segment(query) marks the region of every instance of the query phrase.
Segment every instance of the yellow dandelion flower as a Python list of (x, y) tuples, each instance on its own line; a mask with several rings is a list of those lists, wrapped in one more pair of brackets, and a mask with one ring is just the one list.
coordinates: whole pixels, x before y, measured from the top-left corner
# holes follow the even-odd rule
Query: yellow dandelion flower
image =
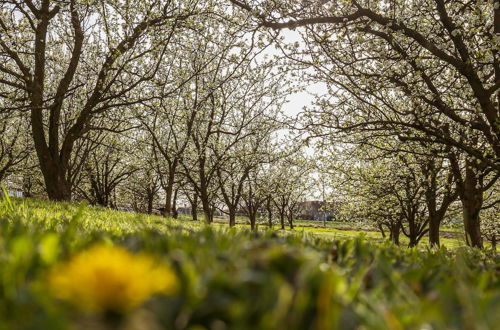
[(165, 265), (160, 265), (151, 257), (142, 253), (135, 255), (123, 248), (104, 245), (97, 245), (76, 255), (66, 263), (55, 266), (49, 274), (49, 286), (55, 297), (68, 301), (85, 310), (105, 310), (126, 311), (138, 306), (154, 294), (163, 294), (167, 295), (175, 293), (178, 287), (178, 281), (172, 270)]

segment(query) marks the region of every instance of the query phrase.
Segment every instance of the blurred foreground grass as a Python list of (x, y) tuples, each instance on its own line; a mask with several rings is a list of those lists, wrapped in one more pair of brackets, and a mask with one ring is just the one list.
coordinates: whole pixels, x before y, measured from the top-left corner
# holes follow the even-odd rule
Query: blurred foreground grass
[(221, 226), (208, 227), (201, 224), (71, 204), (31, 200), (2, 200), (0, 204), (0, 329), (335, 329), (497, 329), (500, 322), (500, 259), (490, 251), (483, 252), (462, 247), (450, 250), (410, 249), (394, 247), (388, 243), (379, 243), (363, 238), (350, 239), (302, 229), (294, 233), (263, 230), (252, 232), (246, 228), (227, 229)]

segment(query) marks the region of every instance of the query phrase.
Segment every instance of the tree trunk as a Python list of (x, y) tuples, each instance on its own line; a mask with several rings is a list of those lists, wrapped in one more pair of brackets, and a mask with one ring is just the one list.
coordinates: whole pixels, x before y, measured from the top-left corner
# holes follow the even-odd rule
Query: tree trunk
[(289, 215), (288, 220), (291, 231), (292, 230), (294, 229), (293, 219), (293, 215)]
[(68, 164), (71, 153), (71, 147), (65, 150), (60, 152), (53, 147), (51, 148), (47, 145), (46, 140), (43, 123), (42, 106), (43, 91), (37, 88), (36, 95), (37, 101), (32, 103), (31, 118), (32, 135), (35, 148), (41, 171), (43, 175), (47, 193), (49, 199), (56, 201), (71, 201), (71, 185), (67, 178)]
[(172, 205), (171, 212), (173, 218), (176, 219), (178, 218), (177, 201), (177, 197), (179, 188), (177, 189), (176, 189), (173, 195)]
[(153, 208), (153, 203), (154, 195), (152, 194), (148, 194), (147, 199), (147, 212), (148, 214), (152, 214)]
[(497, 249), (497, 239), (495, 233), (492, 237), (491, 242), (491, 246), (493, 251), (496, 251)]
[(440, 234), (439, 230), (440, 230), (441, 219), (436, 219), (436, 217), (434, 216), (429, 218), (429, 242), (431, 247), (439, 247), (440, 245)]
[(408, 247), (413, 247), (417, 245), (418, 243), (418, 237), (419, 233), (418, 230), (418, 226), (416, 222), (416, 217), (415, 213), (411, 210), (411, 207), (408, 207), (408, 210), (405, 215), (405, 219), (408, 223), (408, 228), (407, 232), (403, 226), (401, 226), (401, 230), (402, 230), (404, 235), (408, 237), (410, 241), (409, 242)]
[(409, 248), (417, 246), (418, 242), (417, 237), (416, 237), (412, 235), (410, 238), (410, 241), (408, 245)]
[(173, 188), (173, 184), (170, 184), (170, 183), (166, 185), (165, 190), (165, 204), (163, 214), (164, 217), (168, 217), (172, 215), (172, 204)]
[(229, 227), (234, 227), (236, 223), (236, 208), (229, 207)]
[(211, 224), (213, 222), (212, 213), (210, 207), (207, 208), (203, 207), (204, 219), (206, 223)]
[(50, 162), (50, 164), (45, 164), (41, 166), (42, 171), (44, 178), (45, 183), (48, 196), (49, 200), (60, 201), (71, 201), (71, 190), (70, 183), (66, 180), (65, 176), (66, 170), (57, 165)]
[(191, 203), (191, 213), (193, 221), (198, 221), (197, 213), (198, 197), (198, 196), (195, 192), (192, 200)]
[(199, 196), (201, 200), (202, 206), (203, 211), (205, 219), (205, 222), (210, 224), (213, 220), (212, 213), (212, 209), (210, 204), (208, 192), (205, 185), (202, 185)]
[(103, 207), (107, 207), (108, 206), (106, 200), (105, 193), (104, 189), (101, 189), (101, 187), (98, 181), (93, 173), (89, 170), (88, 169), (90, 183), (91, 187), (91, 193), (93, 196), (93, 200), (91, 201), (90, 202)]
[(429, 213), (428, 224), (429, 222), (429, 228), (428, 233), (429, 239), (429, 243), (431, 247), (440, 247), (440, 227), (446, 214), (447, 209), (453, 200), (456, 198), (448, 196), (442, 203), (441, 208)]
[[(436, 184), (433, 176), (432, 181), (432, 186), (427, 188), (427, 190), (425, 194), (428, 214), (429, 232), (428, 234), (429, 238), (429, 243), (431, 247), (440, 247), (440, 233), (439, 231), (442, 220), (444, 216), (444, 212), (437, 212)], [(448, 208), (443, 204), (446, 203), (446, 197), (443, 203), (442, 208)]]
[(285, 227), (285, 218), (284, 214), (280, 214), (280, 219), (281, 229), (283, 229), (284, 231)]
[(462, 205), (462, 212), (463, 216), (465, 237), (468, 246), (483, 248), (482, 239), (480, 229), (480, 212), (483, 202), (483, 184), (481, 176), (477, 174), (472, 161), (468, 160), (465, 161), (465, 176), (462, 175), (456, 155), (451, 154), (450, 160), (454, 174), (457, 179), (457, 189)]
[(32, 192), (33, 183), (31, 177), (27, 176), (23, 176), (23, 182), (22, 187), (23, 191), (23, 195), (25, 198), (29, 198), (32, 197)]
[(0, 184), (2, 183), (4, 178), (6, 175), (6, 171), (4, 172), (1, 168), (0, 170)]
[(480, 228), (480, 219), (479, 215), (481, 206), (478, 206), (477, 200), (471, 199), (466, 200), (462, 201), (463, 205), (463, 212), (464, 226), (466, 238), (466, 241), (469, 246), (481, 248), (483, 247), (483, 245)]
[(204, 198), (202, 198), (202, 205), (204, 216), (205, 222), (209, 223), (209, 224), (213, 222), (212, 211), (210, 204), (208, 200)]
[(462, 209), (466, 239), (467, 245), (474, 247), (482, 248), (483, 246), (482, 238), (480, 228), (480, 211), (483, 204), (483, 200), (482, 183), (472, 167), (473, 166), (466, 166), (466, 172), (462, 191), (461, 191), (460, 196), (462, 204)]
[(256, 220), (256, 212), (252, 212), (254, 211), (250, 212), (249, 213), (249, 218), (250, 222), (251, 230), (255, 230)]
[(175, 159), (172, 165), (169, 166), (168, 180), (164, 188), (166, 197), (165, 200), (164, 214), (162, 214), (166, 217), (170, 216), (174, 213), (172, 209), (175, 202), (176, 197), (177, 193), (176, 189), (174, 193), (174, 184), (176, 172), (177, 164), (177, 159)]
[(429, 213), (428, 217), (429, 229), (429, 243), (431, 247), (440, 247), (440, 227), (442, 223), (448, 209), (450, 205), (457, 197), (455, 193), (449, 192), (443, 197), (440, 208), (437, 208), (437, 200), (435, 190), (434, 188), (426, 193), (426, 197), (427, 209)]
[(386, 235), (382, 224), (378, 224), (378, 227), (381, 233), (383, 238), (385, 239), (386, 237)]
[(391, 224), (390, 227), (390, 239), (394, 244), (399, 246), (400, 244), (400, 239), (399, 241), (400, 233), (400, 225), (399, 223), (397, 224)]
[(111, 207), (116, 210), (117, 208), (117, 203), (116, 190), (117, 189), (113, 190), (113, 194), (112, 198), (110, 202)]
[(270, 228), (273, 228), (272, 213), (271, 202), (271, 198), (268, 198), (266, 203), (266, 207), (268, 215), (268, 224)]

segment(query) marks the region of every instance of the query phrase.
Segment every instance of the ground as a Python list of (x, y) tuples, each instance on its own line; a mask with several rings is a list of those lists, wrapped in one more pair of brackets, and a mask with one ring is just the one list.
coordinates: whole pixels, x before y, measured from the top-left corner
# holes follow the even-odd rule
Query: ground
[(370, 239), (369, 235), (352, 239), (340, 235), (356, 235), (356, 231), (339, 233), (331, 228), (320, 230), (302, 226), (293, 231), (270, 230), (262, 226), (255, 233), (244, 227), (229, 229), (224, 225), (208, 225), (66, 203), (56, 203), (34, 200), (5, 200), (0, 203), (0, 329), (274, 329), (348, 329), (355, 328), (388, 329), (493, 329), (500, 321), (500, 259), (491, 251), (480, 251), (461, 247), (435, 250), (423, 247), (408, 249)]
[[(337, 239), (356, 238), (361, 235), (367, 239), (378, 242), (385, 241), (381, 232), (370, 227), (356, 222), (341, 222), (329, 221), (325, 223), (321, 221), (305, 220), (294, 220), (294, 228), (293, 232), (303, 232), (326, 239)], [(456, 226), (444, 225), (441, 231), (440, 243), (447, 248), (453, 248), (462, 247), (466, 245), (462, 235), (463, 229)], [(242, 228), (249, 227), (248, 217), (240, 216), (237, 219), (237, 226)], [(218, 225), (227, 225), (229, 220), (223, 217), (215, 217), (214, 222)], [(402, 245), (406, 245), (410, 242), (408, 238), (401, 234), (400, 239)], [(428, 236), (425, 236), (420, 243), (421, 246), (429, 246)], [(264, 229), (268, 227), (266, 218), (260, 221), (260, 227)], [(191, 218), (187, 216), (182, 216), (181, 220), (189, 221)], [(278, 231), (280, 227), (277, 222), (273, 228)], [(287, 233), (291, 231), (287, 223), (286, 229)], [(487, 242), (485, 246), (490, 246)]]

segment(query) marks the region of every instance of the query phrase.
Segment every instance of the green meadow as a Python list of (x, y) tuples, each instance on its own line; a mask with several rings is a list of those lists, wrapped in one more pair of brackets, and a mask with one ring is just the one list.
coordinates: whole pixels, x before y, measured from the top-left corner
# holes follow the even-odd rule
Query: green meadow
[[(193, 222), (175, 220), (67, 203), (57, 203), (34, 200), (5, 200), (0, 205), (0, 329), (279, 329), (494, 329), (500, 322), (500, 277), (499, 257), (489, 250), (481, 251), (468, 248), (403, 248), (372, 238), (370, 234), (351, 238), (354, 233), (304, 228), (283, 232), (261, 228), (253, 232), (244, 227), (230, 229)], [(101, 267), (110, 267), (112, 275), (98, 276)]]

